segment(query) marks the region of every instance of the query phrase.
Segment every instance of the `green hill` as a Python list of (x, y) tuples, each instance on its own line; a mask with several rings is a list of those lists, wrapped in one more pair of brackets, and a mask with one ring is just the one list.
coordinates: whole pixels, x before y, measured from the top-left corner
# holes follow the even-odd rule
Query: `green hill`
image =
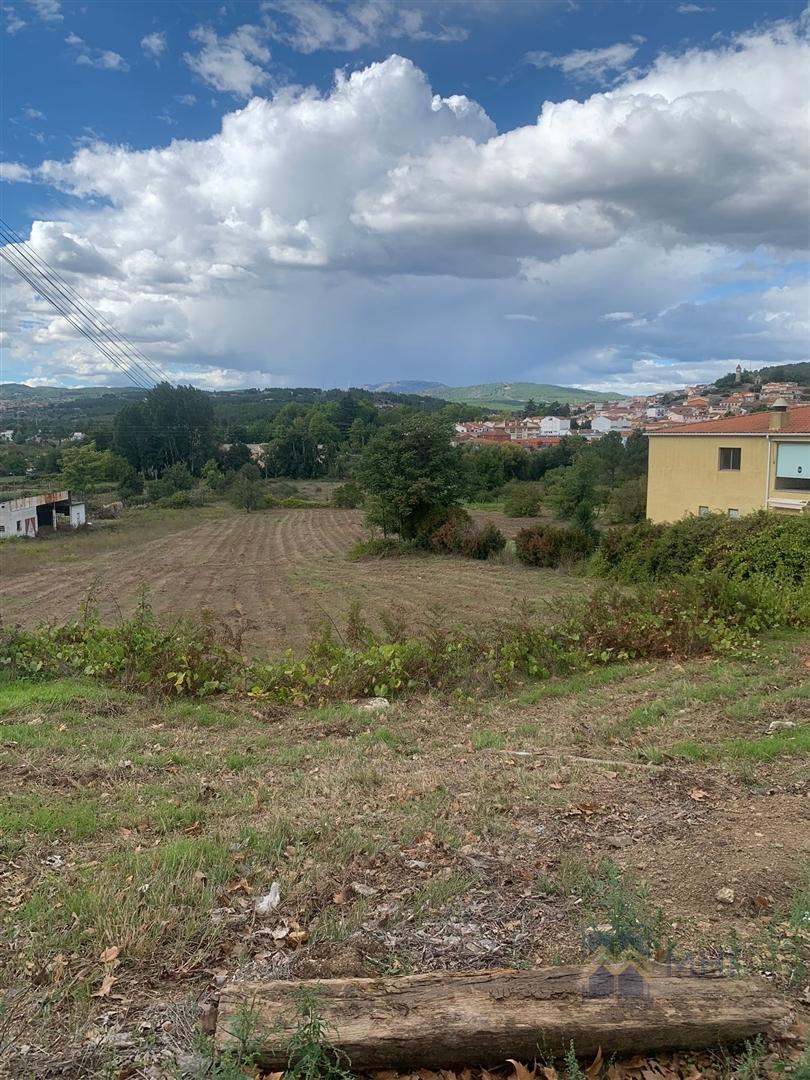
[(505, 382), (474, 385), (463, 387), (433, 387), (420, 390), (422, 394), (440, 398), (447, 401), (473, 404), (497, 410), (519, 410), (531, 399), (539, 404), (554, 402), (580, 404), (591, 401), (621, 400), (623, 395), (547, 384), (516, 382)]
[(73, 388), (44, 386), (40, 387), (31, 387), (25, 384), (7, 382), (0, 384), (0, 402), (45, 403), (73, 401), (79, 399), (90, 399), (112, 395), (132, 396), (136, 394), (142, 395), (143, 391), (131, 386), (115, 387), (79, 387)]

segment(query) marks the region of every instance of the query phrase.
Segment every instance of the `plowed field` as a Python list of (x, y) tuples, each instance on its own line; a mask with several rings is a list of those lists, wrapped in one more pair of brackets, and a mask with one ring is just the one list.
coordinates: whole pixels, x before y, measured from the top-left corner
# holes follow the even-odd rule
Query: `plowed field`
[(189, 520), (187, 527), (151, 539), (123, 524), (107, 537), (68, 537), (30, 543), (42, 545), (31, 559), (0, 561), (0, 612), (5, 620), (29, 625), (72, 617), (90, 591), (94, 590), (104, 617), (130, 613), (145, 587), (159, 617), (194, 615), (206, 608), (229, 620), (246, 619), (249, 628), (244, 640), (250, 648), (265, 652), (303, 644), (314, 626), (330, 619), (341, 626), (353, 601), (359, 601), (364, 616), (372, 622), (384, 611), (401, 611), (410, 622), (425, 616), (431, 608), (441, 608), (450, 622), (518, 612), (524, 602), (558, 608), (566, 596), (583, 591), (583, 580), (550, 571), (437, 556), (413, 557), (356, 563), (347, 559), (348, 550), (363, 534), (361, 511), (333, 509), (281, 509), (252, 514), (233, 512), (214, 519)]

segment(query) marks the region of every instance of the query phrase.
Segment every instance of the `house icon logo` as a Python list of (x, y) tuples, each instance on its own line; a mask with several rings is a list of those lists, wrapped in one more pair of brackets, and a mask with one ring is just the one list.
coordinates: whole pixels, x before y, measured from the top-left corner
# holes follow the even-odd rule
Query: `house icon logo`
[(635, 1001), (640, 1003), (647, 1002), (652, 998), (648, 981), (637, 963), (624, 961), (618, 964), (609, 964), (604, 961), (600, 961), (583, 976), (582, 995), (584, 999), (615, 999), (624, 1002)]

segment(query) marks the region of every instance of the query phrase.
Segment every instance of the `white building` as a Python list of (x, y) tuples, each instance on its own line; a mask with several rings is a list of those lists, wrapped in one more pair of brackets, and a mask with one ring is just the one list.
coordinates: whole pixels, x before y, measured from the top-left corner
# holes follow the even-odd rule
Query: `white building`
[(601, 414), (593, 418), (591, 425), (591, 430), (600, 434), (605, 434), (614, 431), (624, 432), (629, 431), (632, 427), (631, 422), (625, 418), (611, 418)]
[(0, 441), (4, 441), (9, 442), (13, 441), (14, 429), (9, 429), (4, 431), (0, 431)]
[(562, 436), (570, 433), (570, 419), (553, 416), (543, 416), (540, 422), (539, 431), (540, 436)]
[(36, 536), (40, 528), (44, 527), (56, 530), (60, 516), (73, 528), (77, 528), (86, 523), (85, 505), (83, 501), (73, 500), (69, 491), (58, 491), (35, 496), (23, 497), (0, 502), (0, 539)]

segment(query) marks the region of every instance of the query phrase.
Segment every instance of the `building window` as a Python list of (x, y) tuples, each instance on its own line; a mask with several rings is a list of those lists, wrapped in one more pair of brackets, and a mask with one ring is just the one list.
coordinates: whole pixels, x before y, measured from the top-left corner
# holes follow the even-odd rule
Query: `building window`
[(709, 507), (704, 505), (700, 505), (698, 509), (698, 515), (702, 517), (709, 514)]
[(739, 518), (739, 510), (736, 508), (728, 508), (728, 516), (731, 518)]
[(16, 522), (16, 528), (17, 532), (21, 532), (22, 530), (22, 522), (19, 518)]
[(739, 471), (741, 467), (741, 448), (727, 448), (721, 447), (719, 451), (719, 471)]
[(810, 443), (800, 443), (781, 443), (777, 444), (775, 488), (779, 490), (787, 490), (806, 491), (810, 490)]
[(6, 529), (5, 530), (5, 525), (0, 525), (0, 533), (5, 533)]

